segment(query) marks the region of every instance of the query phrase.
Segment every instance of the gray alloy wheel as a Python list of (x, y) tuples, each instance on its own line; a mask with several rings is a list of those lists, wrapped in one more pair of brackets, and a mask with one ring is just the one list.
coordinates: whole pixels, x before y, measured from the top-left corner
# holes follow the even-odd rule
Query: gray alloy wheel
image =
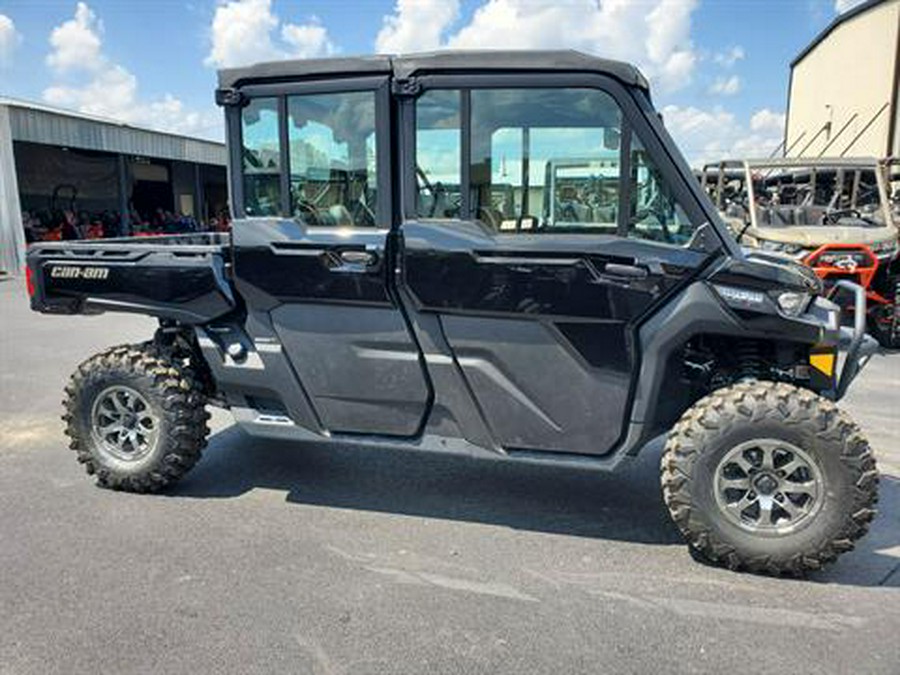
[(196, 464), (206, 443), (209, 416), (205, 409), (206, 398), (192, 368), (170, 350), (153, 342), (114, 347), (85, 361), (74, 372), (66, 389), (63, 417), (71, 448), (88, 474), (96, 476), (99, 486), (136, 492), (158, 491), (174, 483)]
[(797, 530), (809, 522), (821, 508), (824, 490), (822, 473), (814, 459), (799, 447), (786, 441), (777, 439), (755, 439), (738, 444), (723, 456), (716, 470), (715, 492), (717, 503), (725, 517), (736, 525), (756, 534), (767, 535), (783, 535)]
[(749, 380), (713, 391), (686, 411), (669, 434), (661, 465), (663, 496), (671, 516), (692, 547), (705, 558), (736, 569), (773, 574), (799, 575), (832, 562), (839, 554), (849, 551), (870, 526), (877, 497), (878, 473), (870, 447), (857, 425), (830, 400), (786, 383)]
[(135, 389), (122, 385), (114, 385), (105, 389), (98, 394), (93, 404), (91, 417), (92, 425), (91, 431), (98, 449), (103, 452), (120, 461), (133, 462), (139, 461), (154, 451), (158, 440), (160, 421), (147, 400)]

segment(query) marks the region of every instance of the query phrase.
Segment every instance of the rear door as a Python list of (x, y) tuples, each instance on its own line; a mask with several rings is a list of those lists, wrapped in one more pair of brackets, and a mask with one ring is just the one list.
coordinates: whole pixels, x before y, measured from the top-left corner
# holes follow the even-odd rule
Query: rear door
[(404, 296), (410, 297), (410, 312), (437, 314), (447, 340), (497, 444), (508, 450), (605, 454), (616, 445), (627, 421), (632, 384), (641, 358), (635, 329), (670, 294), (687, 283), (710, 258), (697, 231), (705, 216), (694, 198), (673, 188), (684, 184), (630, 94), (609, 78), (582, 75), (545, 77), (536, 75), (497, 77), (426, 77), (419, 83), (425, 91), (405, 106), (406, 125), (413, 128), (405, 204), (403, 272)]
[(392, 268), (388, 245), (391, 224), (389, 86), (388, 77), (366, 77), (316, 83), (250, 86), (241, 91), (248, 103), (230, 114), (230, 138), (241, 138), (232, 147), (234, 210), (243, 216), (233, 226), (235, 281), (250, 310), (249, 329), (274, 336), (289, 359), (325, 432), (413, 436), (419, 431), (426, 413), (429, 389), (417, 346), (390, 288), (387, 275)]

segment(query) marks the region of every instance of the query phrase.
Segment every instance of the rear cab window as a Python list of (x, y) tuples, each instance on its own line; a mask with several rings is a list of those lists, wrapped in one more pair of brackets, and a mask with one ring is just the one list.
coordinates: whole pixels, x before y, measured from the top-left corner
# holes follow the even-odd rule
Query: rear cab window
[(279, 103), (276, 97), (254, 98), (241, 112), (241, 130), (242, 142), (241, 165), (243, 175), (244, 209), (247, 216), (268, 216), (279, 215), (281, 208), (281, 154)]
[(309, 226), (334, 227), (376, 227), (378, 203), (378, 162), (376, 124), (376, 90), (330, 93), (313, 93), (251, 98), (241, 112), (241, 180), (244, 215), (252, 217), (290, 216)]

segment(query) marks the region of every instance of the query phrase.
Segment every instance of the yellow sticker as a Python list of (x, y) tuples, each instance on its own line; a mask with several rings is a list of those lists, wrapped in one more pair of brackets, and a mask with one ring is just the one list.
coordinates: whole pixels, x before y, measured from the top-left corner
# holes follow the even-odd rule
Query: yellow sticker
[(824, 353), (816, 353), (810, 354), (809, 360), (811, 365), (812, 366), (829, 377), (833, 376), (835, 363), (835, 354), (832, 352), (826, 352)]

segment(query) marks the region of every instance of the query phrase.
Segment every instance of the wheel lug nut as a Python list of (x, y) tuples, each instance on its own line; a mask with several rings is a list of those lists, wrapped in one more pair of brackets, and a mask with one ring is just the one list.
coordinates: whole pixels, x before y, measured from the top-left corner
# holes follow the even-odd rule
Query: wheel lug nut
[(775, 495), (775, 499), (780, 502), (783, 502), (784, 500), (784, 496), (782, 493), (778, 493)]
[(751, 490), (748, 494), (748, 498), (751, 499), (755, 499), (756, 497), (756, 493), (752, 491)]

